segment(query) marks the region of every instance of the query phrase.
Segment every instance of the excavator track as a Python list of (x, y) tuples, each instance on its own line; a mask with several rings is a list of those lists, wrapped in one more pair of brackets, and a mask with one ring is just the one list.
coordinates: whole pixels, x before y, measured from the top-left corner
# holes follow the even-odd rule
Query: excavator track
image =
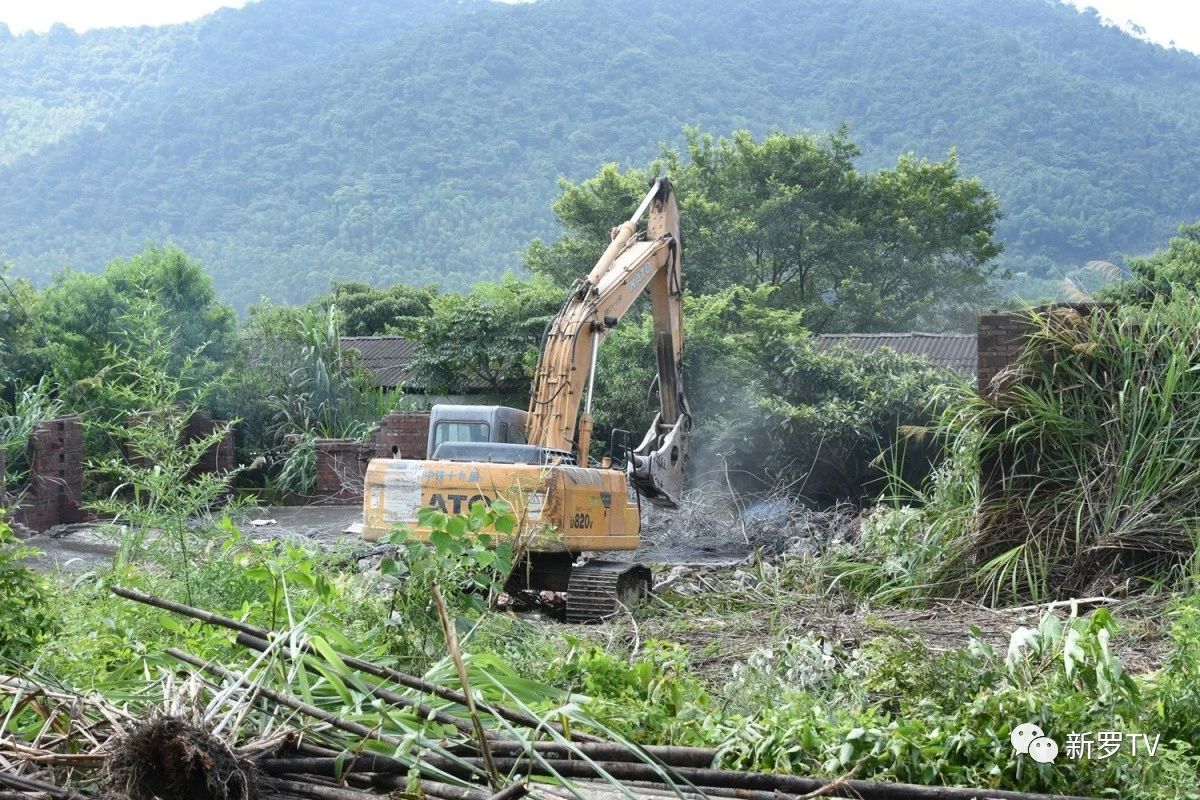
[(652, 587), (651, 572), (647, 567), (625, 562), (594, 560), (580, 566), (572, 567), (569, 579), (566, 606), (566, 623), (585, 623), (602, 621), (625, 607), (631, 607), (650, 594)]

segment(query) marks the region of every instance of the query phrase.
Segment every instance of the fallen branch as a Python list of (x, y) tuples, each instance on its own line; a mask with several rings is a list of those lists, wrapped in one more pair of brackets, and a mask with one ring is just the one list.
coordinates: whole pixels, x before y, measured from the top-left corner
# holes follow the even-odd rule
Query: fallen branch
[[(123, 598), (239, 632), (260, 640), (269, 641), (273, 636), (271, 631), (201, 609), (122, 587), (111, 587), (112, 592)], [(351, 669), (392, 681), (405, 687), (430, 694), (466, 707), (468, 700), (462, 693), (402, 672), (351, 656), (339, 654), (339, 658)], [(552, 729), (566, 737), (571, 736), (559, 726), (513, 710), (480, 702), (479, 706), (487, 713), (515, 724), (534, 729)], [(598, 742), (603, 740), (586, 734), (572, 734), (576, 740)], [(306, 654), (320, 655), (306, 642), (300, 649)]]

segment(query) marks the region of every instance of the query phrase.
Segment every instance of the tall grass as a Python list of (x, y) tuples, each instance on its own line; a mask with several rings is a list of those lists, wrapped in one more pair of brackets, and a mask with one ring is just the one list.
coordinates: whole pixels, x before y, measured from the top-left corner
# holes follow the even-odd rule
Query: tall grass
[(11, 490), (17, 489), (28, 475), (29, 466), (26, 456), (30, 438), (39, 424), (56, 417), (62, 412), (63, 404), (53, 393), (50, 381), (44, 376), (37, 384), (22, 389), (16, 396), (11, 406), (0, 399), (0, 449), (4, 450), (6, 456), (4, 482)]
[[(1045, 315), (1030, 314), (1030, 342), (1014, 366), (1000, 376), (993, 390), (966, 397), (943, 421), (943, 433), (950, 437), (955, 458), (973, 469), (957, 469), (958, 485), (938, 489), (959, 494), (958, 509), (972, 506), (958, 530), (949, 530), (937, 578), (981, 593), (993, 601), (1015, 598), (1035, 600), (1109, 590), (1128, 579), (1173, 580), (1186, 572), (1195, 556), (1200, 519), (1200, 306), (1186, 299), (1164, 299), (1146, 307), (1099, 310), (1087, 316), (1061, 309)], [(963, 488), (976, 464), (975, 491)]]

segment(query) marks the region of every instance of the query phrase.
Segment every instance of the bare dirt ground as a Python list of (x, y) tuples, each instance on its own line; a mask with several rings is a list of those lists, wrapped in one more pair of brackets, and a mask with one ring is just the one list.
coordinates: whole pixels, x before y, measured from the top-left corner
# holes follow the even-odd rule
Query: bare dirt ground
[[(259, 540), (301, 539), (327, 549), (338, 547), (368, 551), (373, 547), (346, 530), (361, 519), (361, 505), (314, 505), (310, 506), (278, 506), (236, 509), (232, 516), (242, 532)], [(643, 563), (669, 565), (692, 564), (737, 564), (750, 555), (754, 548), (746, 538), (714, 524), (703, 529), (692, 526), (673, 525), (666, 513), (648, 509), (642, 547), (625, 557)], [(87, 571), (111, 563), (120, 533), (108, 525), (97, 523), (59, 526), (25, 541), (41, 552), (32, 562), (45, 571), (62, 570), (73, 572)]]
[[(361, 518), (360, 506), (288, 506), (284, 507), (242, 508), (233, 512), (234, 521), (245, 534), (261, 540), (297, 538), (307, 540), (328, 548), (342, 544), (351, 545), (358, 543), (357, 539), (344, 531)], [(37, 568), (47, 571), (83, 572), (110, 564), (116, 553), (119, 532), (109, 525), (97, 523), (60, 526), (26, 540), (25, 544), (38, 550), (39, 554), (31, 561)], [(271, 524), (258, 526), (250, 523), (254, 521), (274, 520)]]

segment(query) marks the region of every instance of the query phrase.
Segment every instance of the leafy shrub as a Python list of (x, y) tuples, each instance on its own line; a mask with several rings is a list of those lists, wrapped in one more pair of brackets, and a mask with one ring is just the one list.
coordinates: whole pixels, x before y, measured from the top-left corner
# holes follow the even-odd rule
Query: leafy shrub
[[(942, 396), (937, 389), (958, 379), (921, 361), (886, 350), (868, 353), (850, 349), (817, 350), (799, 312), (775, 307), (777, 292), (766, 286), (754, 290), (734, 287), (713, 295), (685, 297), (685, 338), (684, 377), (695, 422), (694, 446), (725, 457), (738, 488), (761, 490), (764, 482), (806, 497), (817, 507), (828, 507), (840, 501), (872, 502), (886, 487), (888, 461), (901, 462), (910, 483), (919, 483), (928, 472), (932, 455), (919, 441), (906, 439), (901, 431), (932, 423)], [(643, 430), (652, 420), (656, 404), (647, 401), (656, 377), (651, 319), (617, 328), (599, 353), (596, 442), (602, 443), (611, 427)]]
[(515, 552), (510, 536), (516, 531), (517, 521), (512, 509), (501, 499), (489, 506), (477, 500), (466, 514), (450, 516), (434, 508), (423, 508), (418, 515), (418, 524), (429, 531), (425, 540), (415, 538), (411, 530), (402, 525), (386, 537), (386, 541), (397, 546), (395, 554), (381, 561), (380, 572), (392, 589), (389, 623), (401, 651), (421, 658), (444, 654), (439, 615), (433, 601), (433, 586), (447, 592), (445, 598), (460, 627), (467, 631), (502, 590), (514, 566)]
[[(1045, 617), (1039, 627), (1015, 631), (1008, 653), (1000, 654), (977, 639), (964, 649), (933, 655), (921, 642), (891, 639), (873, 641), (816, 684), (792, 684), (786, 672), (777, 674), (772, 702), (757, 706), (752, 714), (712, 715), (701, 724), (704, 741), (722, 748), (724, 762), (731, 766), (806, 774), (836, 775), (851, 771), (855, 776), (930, 784), (951, 784), (1032, 791), (1104, 795), (1121, 786), (1122, 796), (1192, 797), (1200, 767), (1187, 736), (1168, 735), (1161, 716), (1112, 654), (1107, 643), (1116, 623), (1100, 611), (1087, 619)], [(1061, 757), (1051, 766), (1014, 756), (1008, 736), (1014, 726), (1034, 721), (1063, 745), (1068, 732), (1120, 731), (1164, 734), (1155, 758), (1133, 758), (1126, 752), (1105, 760)], [(1171, 711), (1176, 725), (1189, 724), (1188, 708)], [(742, 688), (734, 682), (726, 691)]]
[(700, 682), (688, 673), (686, 656), (678, 646), (662, 642), (648, 641), (641, 654), (632, 660), (606, 651), (592, 643), (574, 640), (570, 649), (551, 672), (550, 681), (584, 695), (584, 711), (633, 741), (645, 743), (697, 744), (701, 742), (699, 724), (711, 710), (707, 693)]
[(277, 474), (272, 482), (276, 489), (284, 493), (294, 493), (302, 496), (310, 494), (315, 486), (317, 467), (317, 454), (315, 446), (315, 436), (309, 432), (297, 435), (286, 453)]
[[(294, 626), (344, 644), (343, 652), (366, 652), (384, 640), (385, 604), (372, 584), (356, 574), (338, 570), (339, 554), (316, 551), (299, 544), (274, 541), (258, 542), (243, 536), (227, 517), (220, 522), (217, 535), (200, 542), (192, 554), (190, 581), (194, 605), (262, 627), (277, 630)], [(57, 612), (63, 621), (61, 632), (44, 646), (43, 669), (70, 685), (120, 692), (139, 685), (158, 668), (177, 669), (177, 663), (163, 652), (174, 645), (203, 657), (233, 664), (246, 656), (246, 651), (233, 645), (228, 631), (120, 598), (109, 591), (113, 584), (175, 599), (185, 594), (183, 573), (163, 568), (152, 561), (131, 565), (118, 565), (110, 572), (81, 575), (57, 595)]]
[(32, 549), (21, 546), (18, 539), (12, 534), (10, 526), (0, 516), (0, 659), (20, 662), (34, 653), (37, 649), (57, 627), (58, 622), (51, 610), (52, 591), (49, 582), (42, 576), (22, 564), (22, 560), (35, 553)]
[(118, 454), (88, 462), (89, 475), (111, 490), (107, 496), (91, 502), (89, 507), (112, 517), (124, 527), (117, 561), (124, 563), (150, 557), (172, 565), (184, 575), (185, 598), (191, 602), (193, 556), (199, 542), (213, 532), (213, 526), (197, 520), (225, 504), (236, 470), (203, 473), (197, 469), (205, 453), (220, 443), (228, 432), (228, 425), (217, 425), (207, 434), (188, 440), (188, 423), (199, 408), (192, 397), (205, 387), (187, 385), (191, 375), (187, 360), (177, 372), (173, 367), (170, 335), (163, 325), (163, 310), (149, 302), (126, 319), (125, 343), (109, 349), (107, 373), (95, 381), (97, 388), (130, 413), (111, 419), (99, 415), (87, 417), (87, 424), (121, 446)]

